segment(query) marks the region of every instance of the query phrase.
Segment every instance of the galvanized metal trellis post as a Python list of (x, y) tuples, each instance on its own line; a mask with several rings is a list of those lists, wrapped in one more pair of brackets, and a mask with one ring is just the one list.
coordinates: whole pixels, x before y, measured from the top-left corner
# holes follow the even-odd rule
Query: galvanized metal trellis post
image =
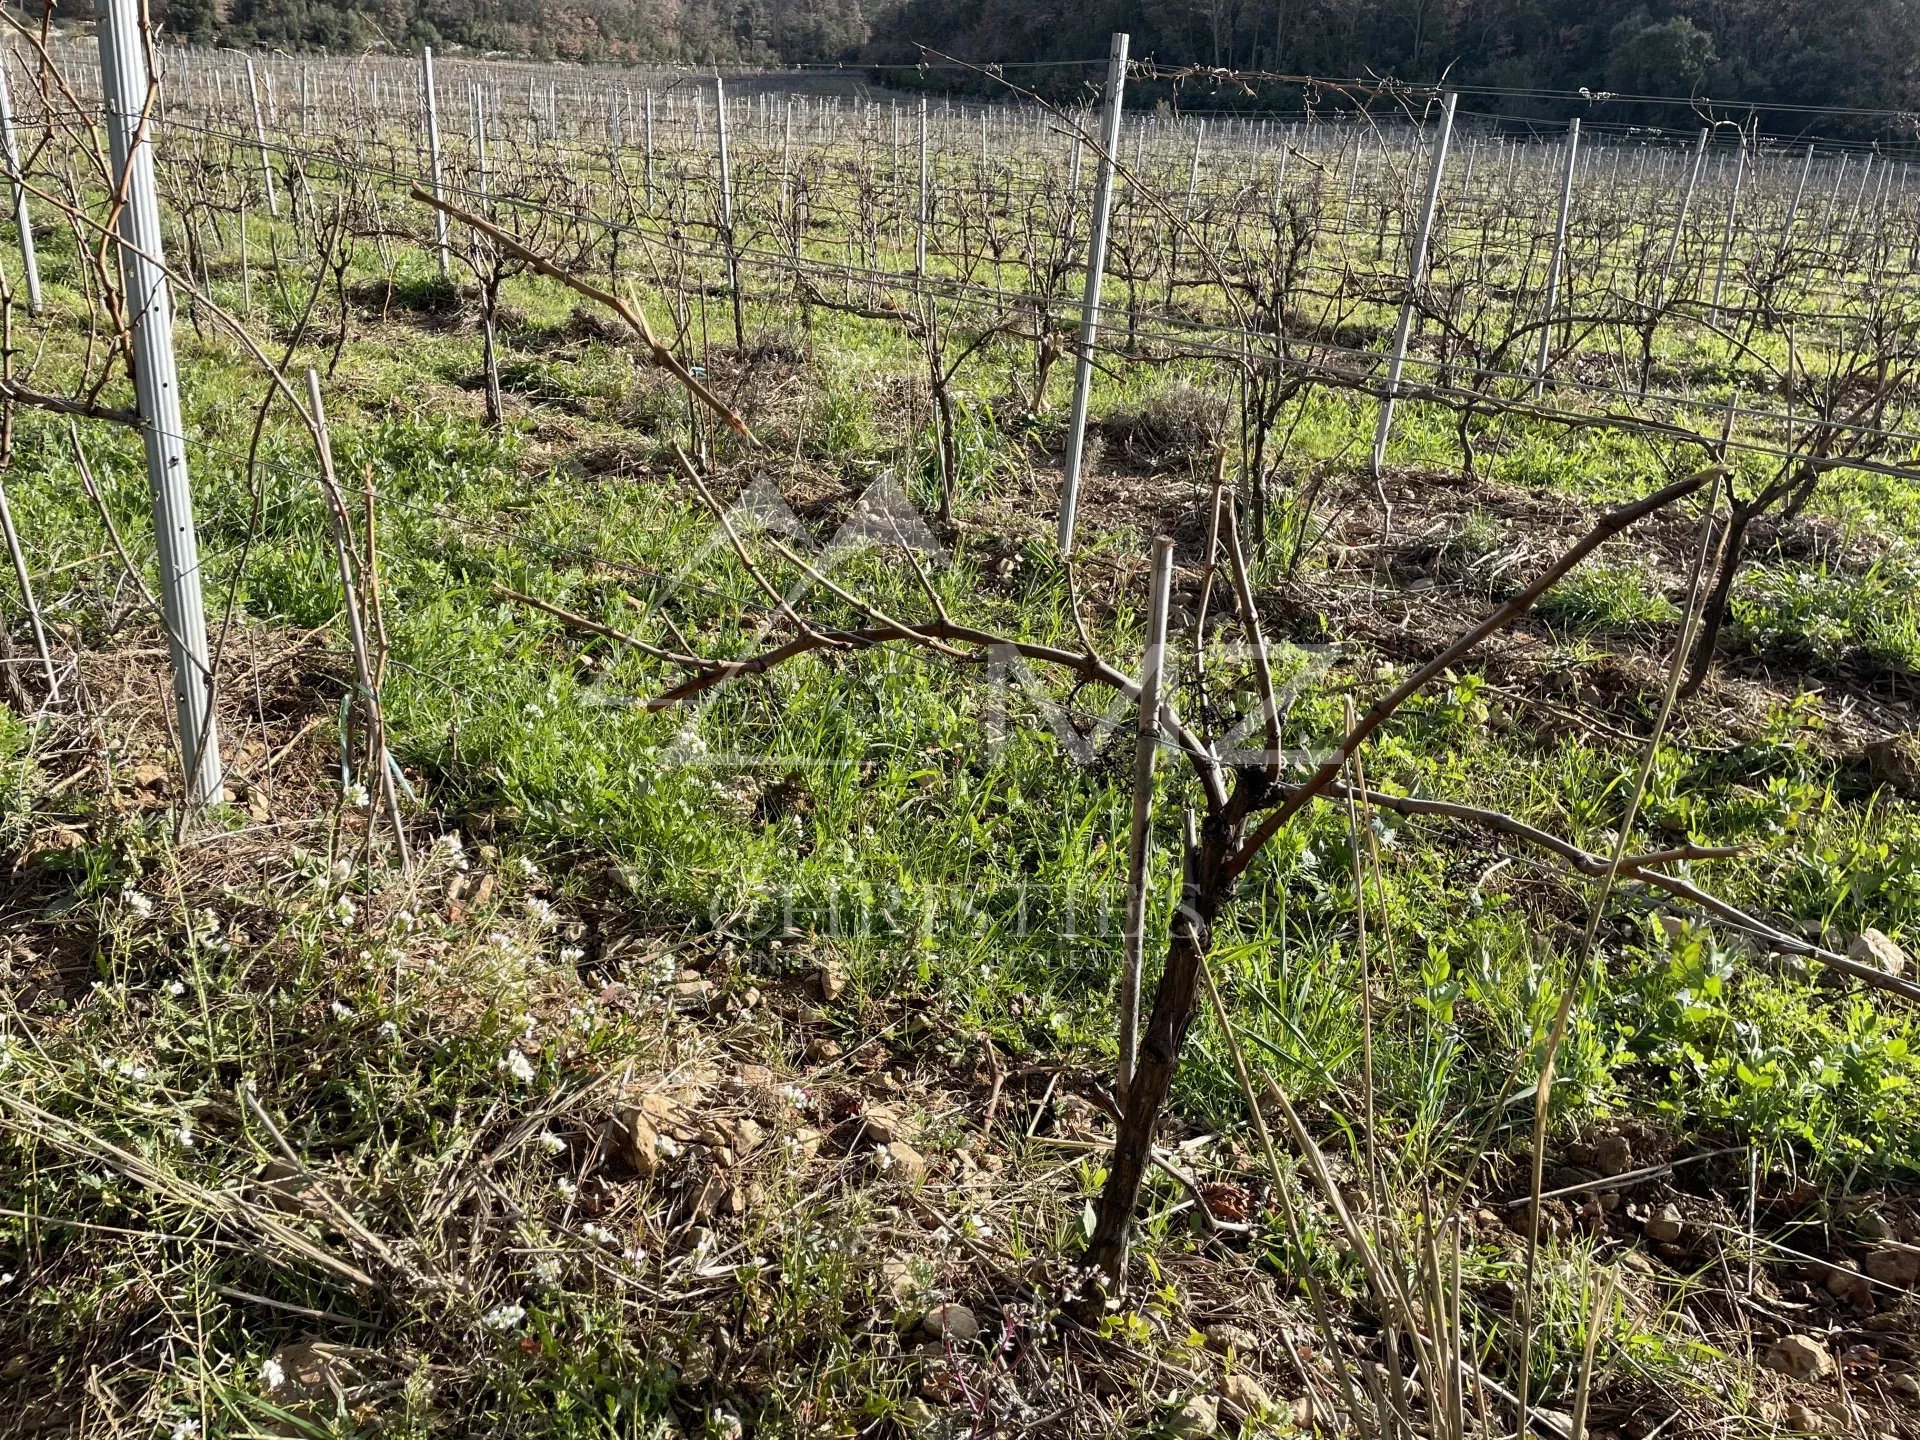
[(725, 255), (737, 347), (745, 350), (743, 306), (739, 281), (734, 226), (732, 184), (729, 145), (729, 126), (723, 78), (716, 71), (716, 129), (720, 175), (721, 220), (724, 233)]
[(103, 106), (117, 191), (126, 198), (118, 218), (119, 256), (133, 358), (136, 397), (152, 491), (162, 607), (167, 628), (188, 803), (215, 804), (223, 798), (221, 765), (213, 707), (213, 689), (172, 335), (173, 305), (165, 259), (152, 148), (142, 115), (149, 89), (140, 0), (99, 0), (98, 11)]
[(1383, 466), (1415, 311), (1418, 287), (1424, 283), (1434, 220), (1457, 104), (1457, 94), (1448, 91), (1443, 100), (1443, 108), (1434, 146), (1423, 209), (1410, 260), (1408, 289), (1402, 305), (1389, 360), (1386, 387), (1377, 422), (1372, 455), (1372, 471), (1377, 478)]
[(248, 54), (245, 58), (248, 87), (257, 145), (269, 207), (270, 215), (277, 217), (279, 213), (277, 196), (261, 103), (260, 92), (252, 56)]
[(924, 276), (926, 264), (926, 233), (929, 221), (928, 112), (926, 98), (920, 100), (919, 117), (919, 190), (915, 272), (917, 276)]
[(1160, 736), (1159, 717), (1165, 662), (1173, 555), (1173, 539), (1163, 536), (1155, 539), (1149, 596), (1147, 637), (1140, 684), (1129, 855), (1129, 877), (1119, 1009), (1116, 1096), (1124, 1107), (1137, 1055), (1139, 1015), (1142, 983), (1154, 773)]
[(1071, 553), (1081, 473), (1084, 461), (1084, 444), (1095, 345), (1097, 338), (1102, 278), (1108, 240), (1113, 180), (1124, 100), (1124, 86), (1130, 37), (1125, 31), (1112, 33), (1089, 245), (1063, 483), (1058, 533), (1062, 555)]
[[(422, 47), (421, 81), (427, 128), (431, 186), (436, 199), (445, 200), (442, 176), (442, 166), (436, 88), (431, 47)], [(445, 210), (435, 207), (438, 268), (442, 281), (450, 278), (449, 222)]]
[(30, 573), (19, 537), (14, 525), (4, 484), (0, 482), (0, 533), (4, 539), (32, 628), (37, 652), (44, 668), (48, 687), (47, 703), (51, 704), (59, 700), (58, 674), (51, 655), (42, 614), (33, 592)]
[(1537, 398), (1543, 393), (1547, 368), (1551, 354), (1552, 336), (1561, 270), (1563, 265), (1579, 148), (1579, 119), (1570, 120), (1566, 144), (1566, 159), (1559, 202), (1555, 238), (1545, 282), (1541, 321), (1541, 335), (1535, 361), (1533, 395)]
[(1663, 305), (1667, 287), (1693, 197), (1701, 177), (1707, 147), (1712, 129), (1703, 127), (1699, 134), (1693, 163), (1676, 217), (1655, 298), (1655, 310)]
[(6, 61), (12, 56), (10, 51), (0, 58), (0, 138), (12, 191), (16, 224), (30, 311), (36, 316), (42, 312), (40, 280), (27, 196), (17, 141)]
[(1729, 197), (1710, 310), (1709, 323), (1717, 323), (1736, 228), (1738, 208), (1747, 169), (1746, 150), (1746, 138), (1743, 133), (1735, 162), (1735, 174)]

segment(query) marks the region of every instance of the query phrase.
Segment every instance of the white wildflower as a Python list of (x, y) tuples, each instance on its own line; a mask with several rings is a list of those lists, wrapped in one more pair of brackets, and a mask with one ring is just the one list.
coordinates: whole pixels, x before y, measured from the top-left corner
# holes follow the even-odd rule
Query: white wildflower
[(282, 1364), (271, 1355), (262, 1361), (258, 1371), (263, 1387), (270, 1391), (279, 1389), (285, 1383), (286, 1375)]
[(556, 1188), (563, 1197), (570, 1200), (577, 1195), (577, 1185), (569, 1179), (563, 1178), (556, 1182)]
[(535, 1260), (531, 1267), (534, 1277), (544, 1285), (553, 1286), (559, 1283), (561, 1276), (561, 1266), (559, 1260), (555, 1257), (548, 1255)]
[(516, 1303), (506, 1303), (487, 1312), (481, 1317), (481, 1324), (490, 1330), (503, 1331), (511, 1329), (518, 1325), (525, 1315), (524, 1307)]
[(670, 1136), (660, 1133), (655, 1136), (654, 1147), (657, 1155), (663, 1158), (670, 1159), (680, 1155), (680, 1147)]
[(541, 873), (537, 864), (530, 858), (523, 855), (514, 857), (515, 868), (522, 877), (528, 880), (538, 880)]
[(182, 1418), (175, 1422), (170, 1432), (170, 1440), (193, 1440), (200, 1432), (200, 1424), (197, 1419), (189, 1418)]
[(336, 1018), (349, 1019), (353, 1017), (355, 1013), (351, 1007), (339, 999), (335, 999), (331, 1004), (330, 1008), (331, 1012)]
[(192, 1149), (196, 1143), (189, 1124), (183, 1121), (174, 1133), (175, 1141), (184, 1149)]
[(390, 1038), (398, 1037), (399, 1030), (397, 1025), (393, 1020), (389, 1019), (382, 1022), (379, 1028), (379, 1032), (383, 1037)]
[(619, 1237), (610, 1229), (592, 1222), (585, 1222), (581, 1228), (582, 1235), (595, 1243), (610, 1249), (618, 1249), (620, 1245)]
[(537, 897), (529, 896), (523, 900), (523, 907), (528, 915), (536, 924), (545, 925), (552, 923), (554, 915), (553, 907), (547, 902)]
[(153, 915), (155, 908), (154, 901), (129, 883), (122, 888), (121, 898), (126, 907), (140, 918), (148, 918)]
[(561, 963), (567, 965), (576, 965), (585, 959), (586, 951), (579, 946), (569, 945), (561, 949), (558, 957)]
[(176, 979), (168, 984), (166, 988), (168, 995), (177, 998), (185, 995), (187, 987), (183, 981)]
[(515, 1046), (509, 1049), (501, 1064), (514, 1078), (522, 1083), (529, 1083), (534, 1080), (536, 1073), (533, 1063)]
[(329, 908), (329, 912), (343, 925), (352, 923), (357, 915), (357, 908), (350, 896), (340, 895)]
[(345, 787), (344, 798), (347, 807), (358, 810), (365, 810), (371, 805), (371, 797), (365, 783), (355, 782)]
[(538, 1143), (551, 1154), (557, 1155), (565, 1152), (567, 1148), (567, 1143), (564, 1138), (550, 1131), (543, 1131), (537, 1138)]

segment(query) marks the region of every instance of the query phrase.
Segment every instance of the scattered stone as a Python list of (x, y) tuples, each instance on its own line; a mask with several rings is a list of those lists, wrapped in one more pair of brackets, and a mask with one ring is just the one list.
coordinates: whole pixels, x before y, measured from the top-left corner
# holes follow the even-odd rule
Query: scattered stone
[(863, 1117), (866, 1137), (876, 1144), (887, 1145), (900, 1140), (905, 1132), (903, 1117), (892, 1107), (884, 1105), (875, 1105), (867, 1108)]
[(1675, 1243), (1684, 1235), (1684, 1222), (1678, 1209), (1674, 1205), (1668, 1204), (1653, 1212), (1646, 1221), (1644, 1229), (1646, 1237), (1654, 1243)]
[(1782, 1417), (1785, 1428), (1802, 1434), (1816, 1434), (1821, 1432), (1824, 1427), (1822, 1417), (1803, 1402), (1793, 1401), (1786, 1406)]
[(1894, 1244), (1883, 1244), (1868, 1254), (1862, 1264), (1868, 1276), (1885, 1284), (1903, 1287), (1913, 1287), (1920, 1279), (1920, 1250)]
[(1208, 1348), (1222, 1354), (1235, 1354), (1246, 1356), (1258, 1353), (1260, 1341), (1252, 1332), (1243, 1327), (1229, 1323), (1220, 1323), (1206, 1327), (1203, 1333)]
[(1875, 1240), (1885, 1240), (1893, 1238), (1893, 1229), (1885, 1218), (1877, 1209), (1865, 1208), (1855, 1212), (1852, 1218), (1853, 1229), (1864, 1238)]
[(928, 1172), (928, 1163), (917, 1150), (903, 1142), (896, 1141), (885, 1145), (884, 1152), (888, 1168), (907, 1183), (916, 1185), (925, 1180)]
[(1221, 1400), (1234, 1417), (1243, 1421), (1252, 1420), (1268, 1412), (1272, 1407), (1271, 1397), (1260, 1383), (1245, 1372), (1237, 1371), (1226, 1378), (1222, 1388)]
[(713, 983), (694, 971), (682, 971), (670, 989), (671, 998), (677, 1006), (690, 1009), (708, 1006), (711, 1002), (715, 991)]
[(908, 1428), (920, 1428), (930, 1426), (935, 1418), (935, 1412), (932, 1406), (918, 1396), (910, 1396), (896, 1407), (897, 1418)]
[(835, 1003), (845, 991), (847, 983), (844, 973), (837, 962), (829, 960), (820, 964), (814, 970), (814, 984), (823, 1002), (829, 1004)]
[(731, 1136), (731, 1148), (736, 1156), (743, 1159), (759, 1148), (765, 1141), (766, 1131), (752, 1118), (742, 1118), (733, 1124)]
[(837, 1059), (843, 1054), (843, 1049), (836, 1041), (825, 1037), (816, 1037), (808, 1042), (805, 1053), (807, 1059), (816, 1062), (825, 1062)]
[(1809, 1381), (1824, 1378), (1833, 1371), (1833, 1363), (1828, 1351), (1818, 1342), (1805, 1335), (1789, 1335), (1780, 1339), (1763, 1354), (1763, 1362), (1767, 1367), (1796, 1380)]
[(1867, 1310), (1873, 1307), (1872, 1287), (1866, 1276), (1848, 1267), (1832, 1267), (1826, 1274), (1824, 1287), (1829, 1294), (1857, 1310)]
[(1595, 1166), (1603, 1176), (1617, 1176), (1633, 1168), (1633, 1158), (1630, 1145), (1626, 1137), (1618, 1134), (1610, 1134), (1603, 1137), (1595, 1143), (1593, 1150)]
[(909, 1257), (902, 1255), (888, 1257), (881, 1265), (880, 1276), (883, 1287), (896, 1304), (904, 1306), (910, 1302), (919, 1286), (913, 1262)]
[(1849, 945), (1847, 953), (1850, 958), (1872, 966), (1887, 975), (1898, 977), (1905, 973), (1908, 959), (1901, 947), (1883, 932), (1875, 928), (1869, 928), (1862, 931)]
[(931, 1339), (967, 1345), (977, 1339), (980, 1332), (978, 1320), (970, 1308), (957, 1302), (947, 1302), (931, 1308), (922, 1319), (921, 1329)]
[(1219, 1426), (1219, 1409), (1217, 1400), (1211, 1396), (1195, 1396), (1184, 1403), (1170, 1418), (1168, 1429), (1174, 1440), (1203, 1440), (1215, 1434)]
[(810, 1126), (803, 1126), (796, 1129), (791, 1136), (791, 1147), (795, 1157), (803, 1162), (812, 1160), (817, 1156), (825, 1139), (824, 1133)]
[(1688, 928), (1687, 922), (1681, 917), (1665, 913), (1661, 913), (1655, 917), (1663, 936), (1670, 942), (1676, 942), (1684, 938)]
[(653, 1176), (659, 1164), (658, 1134), (642, 1110), (637, 1107), (628, 1107), (615, 1116), (610, 1135), (610, 1146), (632, 1171), (643, 1178)]
[(1885, 1382), (1887, 1388), (1892, 1394), (1909, 1401), (1920, 1401), (1920, 1378), (1910, 1373), (1898, 1372), (1887, 1376)]
[(1861, 749), (1860, 756), (1872, 780), (1905, 794), (1920, 794), (1920, 737), (1905, 733), (1870, 743)]
[(750, 1063), (741, 1065), (733, 1082), (738, 1093), (751, 1094), (773, 1088), (777, 1082), (773, 1071), (764, 1065)]

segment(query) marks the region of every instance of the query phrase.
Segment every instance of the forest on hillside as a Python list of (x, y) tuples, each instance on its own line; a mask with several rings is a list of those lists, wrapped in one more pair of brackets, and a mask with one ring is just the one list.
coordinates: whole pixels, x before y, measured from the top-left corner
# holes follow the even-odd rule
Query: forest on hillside
[[(1914, 117), (1848, 116), (1846, 110), (1920, 110), (1920, 0), (1395, 0), (630, 0), (175, 0), (162, 11), (170, 33), (196, 42), (349, 51), (436, 45), (549, 59), (775, 63), (839, 62), (914, 67), (930, 48), (972, 63), (1082, 62), (1105, 55), (1110, 31), (1131, 32), (1133, 55), (1167, 64), (1338, 77), (1377, 75), (1419, 81), (1445, 76), (1464, 86), (1711, 98), (1769, 106), (1768, 128), (1900, 135), (1912, 131)], [(1188, 104), (1298, 103), (1300, 92), (1189, 85), (1180, 98)], [(1067, 63), (1022, 73), (1023, 82), (1066, 96), (1097, 75), (1093, 65)], [(1606, 118), (1657, 125), (1693, 123), (1683, 107), (1614, 103)], [(1513, 115), (1558, 116), (1566, 107), (1506, 97), (1469, 106)], [(877, 78), (913, 84), (915, 71), (893, 67)], [(1814, 107), (1824, 113), (1794, 122), (1788, 107)]]

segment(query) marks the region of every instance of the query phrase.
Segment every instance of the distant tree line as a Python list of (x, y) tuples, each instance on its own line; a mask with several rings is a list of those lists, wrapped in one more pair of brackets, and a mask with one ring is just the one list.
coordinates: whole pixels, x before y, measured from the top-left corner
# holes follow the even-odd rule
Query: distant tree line
[[(1915, 116), (1849, 115), (1850, 111), (1920, 112), (1920, 0), (163, 0), (155, 0), (171, 34), (200, 42), (342, 51), (436, 46), (564, 60), (868, 64), (889, 82), (987, 90), (992, 83), (962, 73), (913, 70), (927, 47), (972, 62), (1018, 64), (1011, 77), (1064, 98), (1093, 81), (1110, 31), (1129, 31), (1134, 55), (1168, 65), (1335, 77), (1384, 76), (1523, 92), (1597, 91), (1620, 96), (1699, 96), (1761, 104), (1766, 128), (1912, 138)], [(1141, 93), (1199, 108), (1299, 105), (1304, 92), (1278, 84), (1222, 85), (1191, 81)], [(1466, 108), (1546, 121), (1586, 111), (1565, 102), (1509, 94), (1471, 99)], [(1696, 123), (1688, 108), (1609, 99), (1599, 111), (1607, 119), (1684, 129)]]

